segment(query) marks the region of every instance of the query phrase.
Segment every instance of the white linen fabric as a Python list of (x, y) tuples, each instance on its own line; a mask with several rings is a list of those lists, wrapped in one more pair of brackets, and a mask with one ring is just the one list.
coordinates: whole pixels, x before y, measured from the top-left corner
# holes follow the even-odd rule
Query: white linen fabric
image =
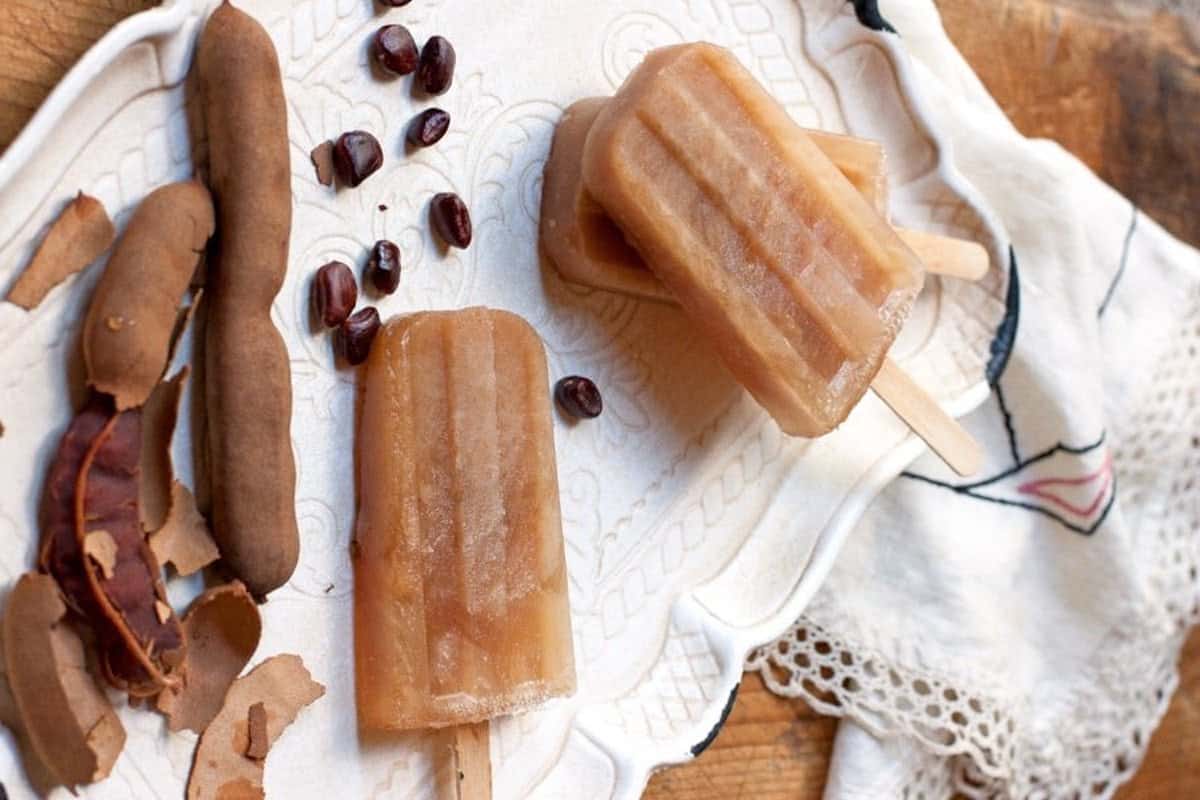
[(872, 504), (813, 603), (785, 636), (754, 653), (748, 661), (777, 693), (803, 697), (819, 710), (843, 716), (826, 794), (830, 800), (866, 798), (946, 798), (956, 791), (975, 797), (1030, 798), (1109, 797), (1136, 769), (1177, 684), (1176, 660), (1189, 628), (1200, 619), (1200, 255), (1174, 239), (1055, 143), (1027, 140), (1014, 129), (946, 36), (930, 0), (882, 3), (882, 13), (900, 33), (919, 74), (918, 88), (947, 136), (954, 163), (996, 211), (1012, 239), (1010, 312), (993, 348), (993, 398), (963, 422), (987, 446), (987, 465), (975, 479), (957, 479), (932, 455), (921, 458)]

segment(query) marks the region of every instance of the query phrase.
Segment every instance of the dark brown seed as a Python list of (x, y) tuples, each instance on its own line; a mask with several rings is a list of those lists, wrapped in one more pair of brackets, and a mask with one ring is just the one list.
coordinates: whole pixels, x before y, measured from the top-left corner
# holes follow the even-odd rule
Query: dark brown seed
[(433, 36), (426, 43), (421, 51), (417, 77), (418, 82), (425, 92), (435, 95), (442, 95), (451, 87), (456, 63), (456, 53), (449, 41), (440, 36)]
[(354, 313), (341, 324), (335, 336), (335, 344), (340, 355), (351, 365), (358, 365), (364, 362), (369, 355), (373, 341), (381, 326), (380, 316), (374, 307), (366, 307)]
[(341, 262), (335, 261), (325, 265), (318, 270), (313, 283), (312, 296), (316, 312), (324, 325), (331, 328), (341, 325), (351, 313), (357, 300), (357, 287), (350, 267)]
[(408, 5), (412, 0), (378, 0), (382, 3), (380, 4), (391, 7), (402, 7)]
[(341, 135), (337, 140), (334, 151), (334, 163), (340, 179), (343, 183), (351, 187), (357, 187), (383, 165), (383, 152), (378, 140), (370, 133), (363, 131), (350, 131)]
[(415, 147), (429, 147), (440, 141), (448, 131), (451, 121), (450, 115), (442, 109), (432, 108), (421, 113), (409, 125), (406, 136), (408, 142)]
[(367, 268), (367, 274), (378, 291), (384, 294), (393, 294), (399, 286), (401, 274), (401, 254), (397, 245), (390, 241), (382, 240), (375, 243), (372, 249)]
[(431, 219), (433, 228), (446, 244), (460, 249), (468, 247), (472, 240), (472, 225), (469, 211), (465, 203), (456, 193), (439, 193), (433, 199), (431, 207)]
[(556, 401), (565, 413), (576, 418), (596, 418), (602, 413), (603, 405), (601, 394), (593, 381), (583, 376), (569, 376), (562, 379), (556, 384), (554, 394)]
[(397, 75), (408, 75), (415, 71), (418, 65), (420, 56), (416, 43), (408, 29), (401, 25), (392, 24), (379, 28), (374, 37), (373, 44), (374, 57), (381, 67)]

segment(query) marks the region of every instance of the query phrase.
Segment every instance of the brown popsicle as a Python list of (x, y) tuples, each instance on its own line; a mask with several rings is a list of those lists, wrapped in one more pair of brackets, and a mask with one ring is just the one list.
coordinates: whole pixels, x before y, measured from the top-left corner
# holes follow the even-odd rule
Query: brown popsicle
[(697, 325), (707, 334), (730, 370), (788, 434), (813, 437), (825, 434), (842, 422), (873, 380), (923, 281), (923, 266), (873, 207), (727, 50), (706, 44), (692, 44), (652, 51), (598, 116), (584, 145), (583, 172), (586, 186)]
[(607, 98), (590, 98), (577, 102), (568, 108), (557, 126), (550, 155), (544, 171), (540, 227), (540, 241), (546, 253), (564, 278), (580, 284), (666, 302), (674, 302), (674, 298), (647, 266), (638, 252), (628, 242), (622, 232), (584, 186), (582, 168), (584, 143), (596, 117), (608, 102)]
[[(732, 373), (788, 434), (812, 437), (824, 435), (842, 422), (876, 378), (922, 284), (924, 268), (883, 217), (727, 50), (705, 43), (662, 48), (649, 54), (598, 116), (583, 148), (584, 185), (713, 345)], [(889, 365), (878, 388), (886, 402), (956, 470), (967, 473), (979, 468), (979, 446), (898, 369)]]
[(507, 312), (476, 308), (458, 311), (426, 312), (390, 321), (379, 333), (368, 360), (359, 438), (359, 507), (355, 551), (355, 636), (358, 719), (363, 729), (392, 730), (468, 725), (529, 708), (574, 691), (575, 677), (546, 362), (541, 340), (524, 319)]
[[(676, 302), (583, 184), (582, 155), (588, 132), (608, 98), (590, 98), (571, 104), (558, 125), (544, 175), (540, 235), (546, 252), (565, 279), (580, 284), (669, 303)], [(882, 215), (886, 216), (888, 199), (884, 151), (878, 143), (864, 139), (805, 129), (810, 138)], [(986, 251), (975, 242), (899, 228), (897, 232), (931, 272), (975, 281), (985, 274), (990, 263)]]

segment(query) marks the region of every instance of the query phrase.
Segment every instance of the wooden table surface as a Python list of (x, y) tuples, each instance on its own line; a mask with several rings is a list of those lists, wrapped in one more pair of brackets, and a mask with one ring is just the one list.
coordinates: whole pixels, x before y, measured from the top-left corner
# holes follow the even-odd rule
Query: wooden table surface
[[(1025, 134), (1056, 139), (1178, 236), (1200, 246), (1200, 18), (1196, 0), (937, 0), (949, 33), (1002, 106)], [(690, 764), (655, 775), (646, 798), (813, 800), (821, 796), (837, 721), (816, 715), (802, 703), (771, 696), (757, 676), (748, 674), (726, 727), (707, 752)], [(153, 5), (155, 0), (0, 0), (0, 150), (5, 148), (63, 73), (94, 40), (124, 16)], [(1138, 775), (1118, 796), (1127, 800), (1200, 798), (1200, 631), (1191, 637), (1182, 661), (1181, 687)]]

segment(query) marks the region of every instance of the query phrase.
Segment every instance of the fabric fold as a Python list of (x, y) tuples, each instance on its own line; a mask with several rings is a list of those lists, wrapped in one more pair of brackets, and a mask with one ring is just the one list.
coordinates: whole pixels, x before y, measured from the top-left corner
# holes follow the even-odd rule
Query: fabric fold
[(1135, 770), (1177, 684), (1176, 660), (1189, 627), (1200, 619), (1200, 508), (1191, 479), (1200, 464), (1200, 356), (1200, 253), (1178, 242), (1054, 143), (1025, 139), (1012, 128), (946, 37), (931, 2), (882, 10), (903, 36), (919, 76), (918, 88), (948, 140), (955, 165), (987, 200), (1011, 235), (1015, 332), (1009, 357), (991, 374), (993, 398), (963, 422), (988, 449), (987, 467), (970, 482), (953, 477), (932, 455), (921, 458), (869, 508), (816, 599), (789, 633), (749, 661), (778, 693), (805, 697), (826, 712), (845, 716), (825, 797), (834, 800), (868, 797), (949, 797), (952, 789), (974, 797), (1109, 797)]

